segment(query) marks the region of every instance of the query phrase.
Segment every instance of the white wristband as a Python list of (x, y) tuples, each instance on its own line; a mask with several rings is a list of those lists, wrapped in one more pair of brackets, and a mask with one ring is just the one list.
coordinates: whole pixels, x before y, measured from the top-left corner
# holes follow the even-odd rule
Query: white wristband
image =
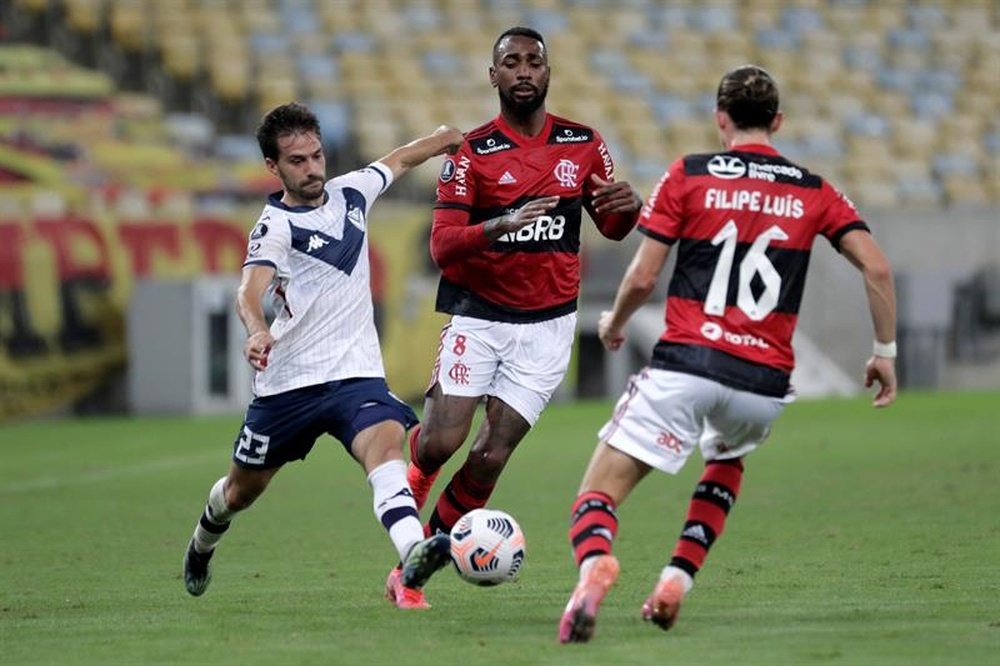
[(884, 358), (889, 358), (893, 359), (897, 357), (897, 346), (895, 341), (884, 343), (875, 340), (873, 343), (873, 355)]

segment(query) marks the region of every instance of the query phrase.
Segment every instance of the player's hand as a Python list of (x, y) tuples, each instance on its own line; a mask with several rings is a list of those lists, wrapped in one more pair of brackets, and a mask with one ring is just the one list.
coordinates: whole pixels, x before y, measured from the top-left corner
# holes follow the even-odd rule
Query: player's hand
[(641, 209), (643, 203), (641, 197), (627, 181), (606, 181), (595, 174), (591, 174), (591, 180), (597, 187), (592, 194), (591, 202), (594, 212), (599, 214), (612, 213), (634, 213)]
[(525, 204), (512, 213), (488, 220), (485, 225), (485, 232), (488, 237), (494, 240), (510, 232), (515, 232), (536, 222), (538, 218), (555, 207), (560, 200), (560, 196), (550, 196), (533, 200)]
[(877, 408), (887, 407), (893, 403), (896, 397), (897, 389), (897, 383), (894, 359), (877, 356), (872, 356), (866, 364), (864, 386), (869, 389), (876, 381), (879, 385), (879, 389), (873, 400), (873, 406)]
[(464, 135), (460, 130), (446, 125), (441, 125), (433, 132), (432, 136), (439, 137), (444, 143), (444, 147), (438, 154), (444, 153), (455, 154), (462, 144), (464, 140)]
[(263, 370), (267, 367), (268, 357), (270, 351), (275, 341), (269, 331), (259, 331), (249, 336), (244, 346), (244, 356), (253, 368), (257, 370)]
[(610, 311), (603, 311), (600, 315), (598, 325), (598, 336), (605, 348), (611, 351), (616, 351), (621, 348), (626, 338), (621, 329), (613, 326), (613, 313)]

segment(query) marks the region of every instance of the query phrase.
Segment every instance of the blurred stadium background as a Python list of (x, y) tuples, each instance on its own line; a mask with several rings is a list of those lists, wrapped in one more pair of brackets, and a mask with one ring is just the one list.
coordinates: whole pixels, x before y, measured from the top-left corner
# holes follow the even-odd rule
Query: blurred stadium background
[[(259, 116), (274, 105), (298, 99), (312, 106), (321, 120), (332, 173), (353, 168), (446, 121), (467, 130), (496, 115), (498, 103), (486, 77), (492, 40), (509, 25), (530, 25), (546, 35), (553, 73), (548, 109), (599, 128), (611, 146), (619, 174), (646, 195), (669, 162), (684, 153), (714, 150), (718, 143), (710, 115), (720, 74), (746, 61), (762, 64), (778, 79), (787, 121), (776, 143), (789, 157), (827, 177), (855, 201), (894, 263), (898, 275), (901, 377), (904, 387), (929, 389), (1000, 388), (1000, 2), (993, 0), (752, 0), (733, 2), (626, 0), (336, 0), (2, 0), (0, 15), (0, 420), (36, 414), (134, 410), (184, 412), (240, 410), (247, 396), (247, 369), (238, 357), (243, 334), (230, 310), (248, 229), (257, 218), (264, 195), (279, 186), (263, 168), (252, 130)], [(415, 172), (376, 207), (371, 232), (383, 271), (376, 293), (384, 309), (383, 339), (390, 383), (405, 398), (419, 397), (430, 369), (442, 318), (432, 312), (436, 275), (426, 248), (437, 161)], [(816, 247), (796, 345), (800, 364), (795, 383), (807, 395), (845, 394), (861, 390), (857, 377), (869, 351), (870, 327), (859, 276), (823, 242)], [(607, 305), (636, 241), (614, 244), (585, 239), (585, 279), (577, 360), (563, 397), (617, 394), (623, 376), (643, 360), (660, 329), (663, 286), (632, 330), (633, 350), (607, 359), (591, 333), (597, 312)]]

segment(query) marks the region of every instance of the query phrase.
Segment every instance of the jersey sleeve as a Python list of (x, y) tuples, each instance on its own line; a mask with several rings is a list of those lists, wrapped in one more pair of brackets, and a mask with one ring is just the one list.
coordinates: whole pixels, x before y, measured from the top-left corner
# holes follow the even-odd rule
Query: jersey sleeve
[(683, 193), (685, 177), (682, 159), (674, 162), (660, 179), (640, 213), (639, 224), (639, 232), (669, 245), (674, 243), (680, 236), (683, 219)]
[(836, 188), (824, 180), (822, 184), (822, 194), (825, 202), (824, 213), (818, 231), (839, 251), (840, 240), (847, 232), (858, 229), (866, 231), (870, 231), (866, 223), (862, 220), (853, 202), (844, 195)]
[(446, 157), (442, 165), (437, 187), (430, 243), (431, 254), (438, 266), (443, 268), (460, 260), (470, 253), (484, 250), (491, 244), (484, 232), (484, 223), (469, 225), (476, 198), (477, 179), (469, 146), (466, 141), (455, 155)]
[(607, 146), (600, 134), (594, 129), (593, 149), (591, 153), (590, 170), (584, 175), (583, 188), (584, 203), (596, 226), (605, 237), (616, 240), (622, 240), (634, 227), (638, 217), (633, 213), (612, 213), (596, 214), (591, 205), (593, 193), (598, 187), (593, 181), (591, 176), (596, 175), (603, 180), (614, 182), (614, 164), (613, 159)]
[(248, 241), (247, 252), (243, 267), (254, 265), (272, 266), (279, 275), (289, 275), (288, 257), (291, 245), (291, 235), (289, 225), (283, 220), (274, 221), (265, 211), (250, 233)]
[(360, 191), (364, 197), (367, 207), (366, 213), (370, 210), (375, 200), (386, 191), (393, 181), (393, 174), (390, 168), (380, 162), (376, 161), (365, 167), (331, 179), (327, 184), (327, 189), (349, 187)]

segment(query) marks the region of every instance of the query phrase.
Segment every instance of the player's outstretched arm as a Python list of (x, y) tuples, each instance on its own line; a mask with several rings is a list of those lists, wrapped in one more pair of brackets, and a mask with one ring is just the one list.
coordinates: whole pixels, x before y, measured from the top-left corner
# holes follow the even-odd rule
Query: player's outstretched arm
[(897, 382), (895, 368), (896, 344), (896, 305), (892, 270), (887, 258), (870, 234), (861, 230), (854, 230), (844, 235), (840, 242), (840, 250), (863, 274), (866, 292), (875, 333), (875, 342), (872, 356), (865, 366), (865, 386), (869, 387), (878, 382), (879, 388), (873, 400), (874, 407), (886, 407), (894, 402), (897, 391)]
[(397, 179), (413, 168), (420, 165), (433, 156), (440, 155), (446, 152), (453, 153), (460, 147), (464, 138), (460, 131), (452, 127), (442, 125), (429, 135), (417, 139), (395, 149), (378, 161), (390, 168), (393, 174), (393, 180)]
[(603, 312), (600, 317), (598, 327), (599, 337), (606, 348), (613, 351), (619, 349), (625, 340), (623, 330), (625, 325), (638, 308), (644, 304), (655, 287), (670, 250), (670, 246), (657, 240), (645, 236), (642, 241), (620, 284), (612, 310)]
[(267, 364), (267, 357), (274, 342), (264, 315), (262, 300), (265, 291), (270, 284), (275, 274), (275, 270), (272, 266), (257, 264), (244, 267), (236, 301), (236, 310), (247, 331), (248, 336), (244, 348), (244, 355), (251, 366), (258, 370), (263, 370)]

